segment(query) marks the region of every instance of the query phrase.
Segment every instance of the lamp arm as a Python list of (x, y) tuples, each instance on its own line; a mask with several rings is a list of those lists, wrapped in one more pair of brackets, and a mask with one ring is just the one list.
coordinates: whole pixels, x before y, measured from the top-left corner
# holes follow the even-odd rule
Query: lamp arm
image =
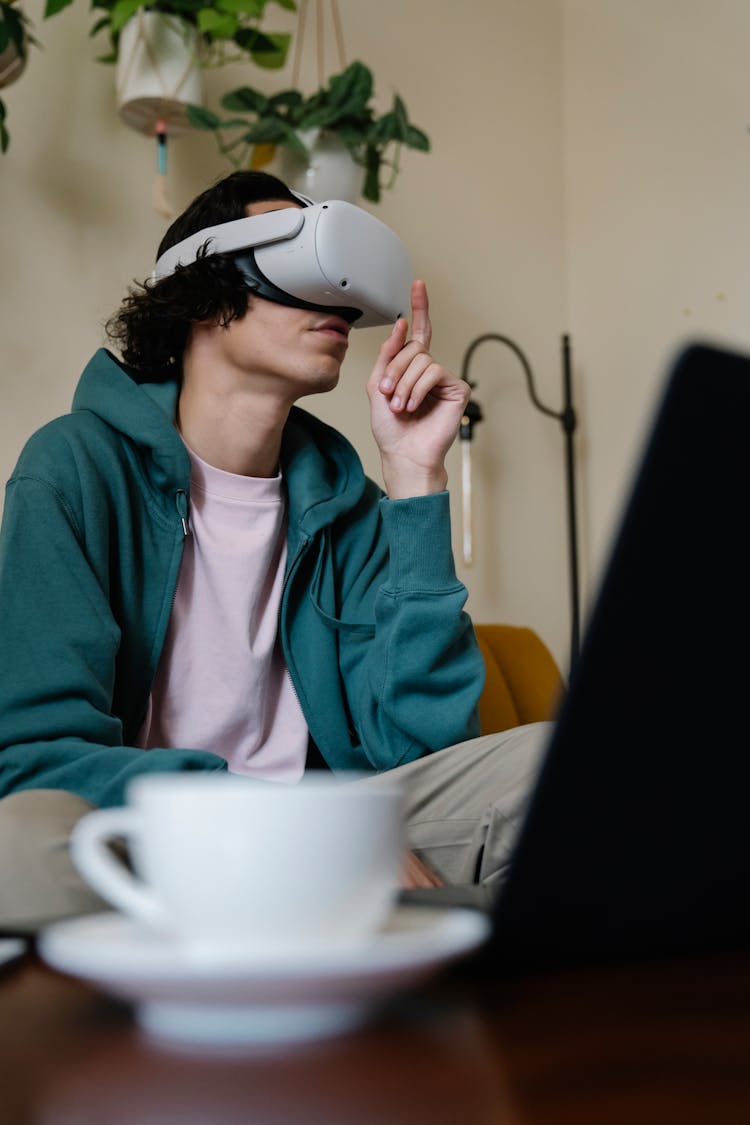
[(474, 353), (479, 345), (488, 341), (493, 341), (501, 343), (510, 348), (520, 361), (525, 375), (528, 392), (532, 402), (539, 411), (562, 422), (565, 414), (565, 408), (561, 411), (556, 411), (543, 404), (537, 395), (532, 370), (525, 354), (515, 342), (506, 336), (494, 333), (487, 333), (479, 336), (469, 345), (465, 353), (462, 364), (462, 379), (471, 385), (468, 375), (469, 366)]
[[(488, 341), (498, 342), (506, 346), (516, 355), (523, 369), (530, 399), (535, 407), (542, 413), (559, 421), (565, 436), (566, 485), (571, 617), (570, 674), (574, 671), (580, 649), (580, 618), (575, 477), (575, 455), (573, 438), (577, 425), (577, 416), (573, 404), (570, 353), (570, 340), (567, 334), (562, 337), (563, 383), (563, 407), (558, 412), (542, 403), (537, 394), (531, 367), (523, 350), (509, 337), (496, 333), (485, 333), (475, 338), (466, 349), (462, 363), (461, 378), (473, 389), (476, 385), (469, 380), (469, 367), (475, 351), (482, 344)], [(470, 400), (462, 422), (461, 437), (465, 442), (472, 440), (474, 424), (482, 418), (481, 409)]]

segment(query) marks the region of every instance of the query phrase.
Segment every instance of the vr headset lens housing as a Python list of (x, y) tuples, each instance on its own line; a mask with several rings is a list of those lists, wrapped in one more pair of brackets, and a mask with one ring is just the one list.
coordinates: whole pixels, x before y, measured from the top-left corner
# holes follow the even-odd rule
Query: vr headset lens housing
[(258, 295), (273, 302), (292, 307), (303, 308), (330, 314), (334, 312), (352, 325), (362, 316), (362, 310), (353, 307), (322, 305), (307, 301), (285, 292), (272, 283), (262, 272), (258, 266), (256, 258), (256, 252), (252, 250), (233, 259), (249, 289)]
[(359, 327), (386, 325), (409, 313), (412, 271), (405, 245), (391, 229), (368, 212), (347, 202), (332, 200), (299, 209), (285, 208), (206, 228), (166, 251), (158, 260), (153, 274), (157, 280), (196, 260), (204, 244), (208, 253), (237, 253), (235, 259), (249, 287), (263, 297), (279, 303), (336, 314)]

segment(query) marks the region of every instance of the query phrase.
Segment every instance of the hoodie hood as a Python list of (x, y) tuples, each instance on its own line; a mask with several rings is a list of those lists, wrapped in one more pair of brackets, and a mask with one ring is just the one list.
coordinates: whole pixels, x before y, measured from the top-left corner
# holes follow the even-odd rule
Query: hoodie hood
[[(128, 372), (127, 368), (105, 348), (97, 351), (83, 371), (72, 402), (72, 412), (89, 411), (139, 447), (146, 460), (152, 483), (161, 491), (189, 490), (190, 463), (186, 448), (174, 423), (180, 384), (175, 380), (153, 383), (137, 383)], [(304, 536), (313, 534), (356, 505), (363, 495), (366, 481), (359, 457), (349, 442), (337, 431), (304, 410), (293, 406), (282, 439), (281, 464), (289, 499), (289, 524)]]
[(102, 348), (97, 351), (84, 369), (73, 397), (72, 412), (88, 411), (134, 443), (145, 453), (152, 482), (160, 491), (188, 490), (191, 462), (174, 422), (179, 386), (176, 381), (153, 384), (137, 384), (126, 369), (108, 350)]
[(297, 407), (293, 407), (284, 430), (281, 453), (282, 472), (287, 483), (290, 527), (297, 525), (303, 534), (313, 535), (321, 528), (331, 523), (339, 516), (355, 507), (365, 493), (366, 479), (359, 457), (349, 442), (339, 432), (309, 413)]

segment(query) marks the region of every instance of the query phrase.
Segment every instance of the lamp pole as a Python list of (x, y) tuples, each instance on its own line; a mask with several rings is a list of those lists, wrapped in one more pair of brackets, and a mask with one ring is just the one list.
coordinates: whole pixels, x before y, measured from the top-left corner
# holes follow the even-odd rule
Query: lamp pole
[[(575, 456), (574, 435), (578, 424), (573, 402), (570, 337), (566, 334), (561, 337), (563, 407), (558, 412), (542, 403), (537, 394), (532, 369), (522, 349), (509, 337), (496, 333), (485, 333), (474, 339), (467, 348), (463, 358), (461, 378), (473, 389), (477, 385), (469, 380), (469, 367), (476, 349), (485, 342), (492, 341), (503, 344), (515, 354), (522, 366), (530, 399), (536, 409), (559, 422), (564, 432), (566, 477), (566, 504), (571, 622), (570, 655), (570, 674), (574, 671), (580, 648), (580, 613), (575, 474)], [(468, 404), (460, 428), (461, 443), (471, 443), (474, 427), (483, 418), (481, 407), (471, 399)], [(463, 444), (463, 450), (468, 451), (468, 444)]]

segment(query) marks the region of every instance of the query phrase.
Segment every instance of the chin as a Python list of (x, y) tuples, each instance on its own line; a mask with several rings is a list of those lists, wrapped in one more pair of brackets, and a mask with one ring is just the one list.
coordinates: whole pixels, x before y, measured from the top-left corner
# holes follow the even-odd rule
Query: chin
[(329, 369), (319, 371), (305, 380), (306, 387), (302, 392), (302, 396), (324, 393), (331, 391), (338, 385), (340, 374), (340, 370), (333, 371)]
[(338, 371), (333, 375), (322, 376), (319, 384), (312, 393), (318, 393), (330, 391), (336, 388), (339, 382), (340, 374)]

